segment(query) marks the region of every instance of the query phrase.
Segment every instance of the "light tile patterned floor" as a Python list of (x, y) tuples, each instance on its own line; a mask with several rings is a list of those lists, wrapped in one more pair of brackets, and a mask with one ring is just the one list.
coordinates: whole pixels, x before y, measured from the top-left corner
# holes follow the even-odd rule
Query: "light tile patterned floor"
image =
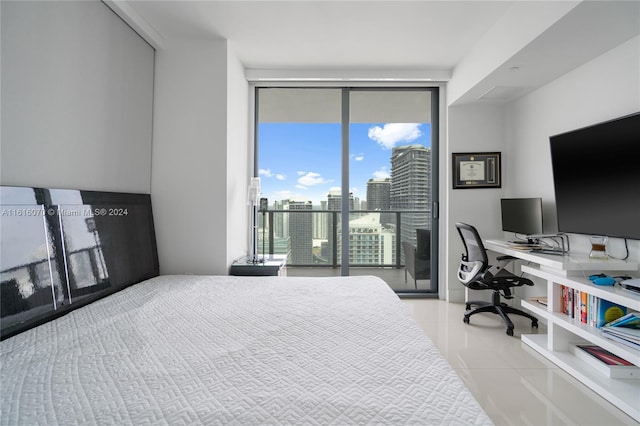
[[(633, 419), (532, 350), (520, 343), (520, 335), (535, 332), (529, 320), (511, 316), (515, 326), (515, 334), (512, 338), (506, 335), (504, 325), (498, 316), (490, 314), (479, 314), (472, 317), (469, 325), (462, 323), (464, 305), (448, 303), (437, 299), (403, 299), (406, 305), (420, 325), (470, 389), (496, 425), (584, 425), (605, 426), (637, 424)], [(539, 332), (546, 332), (542, 324)]]

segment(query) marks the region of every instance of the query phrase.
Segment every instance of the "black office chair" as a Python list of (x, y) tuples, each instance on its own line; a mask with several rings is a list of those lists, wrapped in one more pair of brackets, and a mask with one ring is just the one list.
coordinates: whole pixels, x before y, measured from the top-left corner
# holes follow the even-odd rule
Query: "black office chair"
[[(504, 269), (505, 266), (516, 258), (511, 256), (497, 256), (498, 264), (493, 266), (489, 264), (486, 250), (475, 227), (467, 224), (458, 222), (456, 226), (464, 244), (466, 253), (462, 257), (458, 270), (458, 279), (467, 287), (474, 290), (493, 290), (492, 302), (478, 301), (471, 301), (466, 303), (466, 310), (463, 321), (468, 325), (473, 314), (484, 312), (490, 312), (501, 316), (507, 326), (506, 334), (513, 336), (514, 325), (507, 314), (515, 314), (529, 318), (532, 322), (532, 327), (538, 328), (538, 319), (523, 311), (501, 303), (501, 296), (507, 299), (513, 299), (511, 288), (526, 285), (532, 286), (533, 282), (528, 279), (515, 275)], [(474, 310), (471, 306), (477, 306)]]

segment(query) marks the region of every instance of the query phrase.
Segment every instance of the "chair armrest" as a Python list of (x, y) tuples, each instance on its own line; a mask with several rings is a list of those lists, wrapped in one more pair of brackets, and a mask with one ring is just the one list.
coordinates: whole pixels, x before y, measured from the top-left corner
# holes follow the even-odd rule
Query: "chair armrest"
[(519, 259), (515, 257), (508, 255), (504, 255), (496, 257), (497, 263), (494, 265), (490, 265), (487, 271), (491, 274), (495, 276), (498, 272), (505, 268), (506, 266), (507, 265), (513, 261)]
[(475, 280), (484, 266), (481, 261), (467, 261), (461, 260), (458, 268), (457, 275), (458, 279), (464, 284), (466, 285)]

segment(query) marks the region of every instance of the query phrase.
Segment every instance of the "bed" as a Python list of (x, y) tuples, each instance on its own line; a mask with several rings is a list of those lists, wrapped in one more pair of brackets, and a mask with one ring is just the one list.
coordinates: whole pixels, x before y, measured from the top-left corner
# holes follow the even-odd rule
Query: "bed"
[(402, 302), (380, 278), (369, 276), (327, 278), (204, 276), (156, 276), (119, 289), (5, 338), (0, 343), (1, 378), (0, 423), (4, 425), (27, 424), (161, 424), (254, 425), (434, 424), (478, 425), (492, 423), (475, 399), (413, 319)]

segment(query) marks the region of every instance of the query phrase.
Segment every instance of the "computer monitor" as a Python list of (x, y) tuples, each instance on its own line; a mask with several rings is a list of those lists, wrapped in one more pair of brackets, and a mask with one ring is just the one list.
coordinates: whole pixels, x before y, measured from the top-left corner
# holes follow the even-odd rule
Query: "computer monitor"
[(502, 229), (506, 232), (511, 232), (525, 236), (536, 235), (543, 234), (542, 198), (502, 198), (501, 203)]

